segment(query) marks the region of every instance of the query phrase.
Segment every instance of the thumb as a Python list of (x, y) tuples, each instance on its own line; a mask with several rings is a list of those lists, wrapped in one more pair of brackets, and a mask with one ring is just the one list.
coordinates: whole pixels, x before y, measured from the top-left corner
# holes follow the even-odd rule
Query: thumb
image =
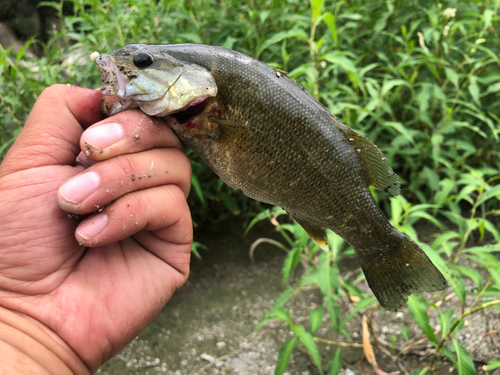
[(74, 165), (76, 156), (80, 153), (79, 139), (84, 129), (94, 123), (101, 120), (100, 108), (102, 95), (99, 91), (68, 85), (54, 85), (45, 89), (38, 98), (32, 110), (24, 127), (3, 161), (0, 171), (0, 176), (17, 171), (51, 165)]

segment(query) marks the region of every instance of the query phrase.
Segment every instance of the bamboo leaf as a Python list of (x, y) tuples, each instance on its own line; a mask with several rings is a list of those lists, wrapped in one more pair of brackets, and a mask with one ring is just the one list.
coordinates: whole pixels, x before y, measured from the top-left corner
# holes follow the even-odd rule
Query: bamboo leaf
[(312, 21), (313, 25), (317, 20), (321, 13), (323, 5), (324, 0), (310, 0), (311, 4), (312, 12)]
[(205, 205), (206, 204), (204, 196), (203, 189), (202, 189), (197, 176), (193, 173), (191, 177), (191, 184), (194, 189), (195, 192), (197, 197), (198, 197), (202, 204), (203, 205)]
[(313, 336), (321, 324), (323, 316), (323, 309), (324, 308), (320, 307), (318, 309), (312, 310), (310, 312), (309, 317), (310, 329)]
[(384, 97), (387, 92), (391, 91), (394, 87), (399, 86), (407, 86), (408, 84), (405, 80), (399, 79), (394, 79), (396, 80), (392, 80), (384, 81), (381, 92), (381, 96)]
[(413, 371), (409, 374), (412, 375), (424, 375), (428, 373), (428, 367), (425, 367), (425, 368), (419, 370)]
[(459, 340), (453, 337), (452, 342), (452, 350), (456, 353), (457, 357), (457, 363), (456, 361), (457, 370), (459, 375), (474, 375), (475, 371), (473, 362), (469, 354), (465, 348), (461, 345)]
[(272, 314), (276, 310), (280, 308), (295, 294), (296, 290), (297, 289), (291, 288), (289, 288), (283, 292), (278, 298), (273, 305), (270, 311)]
[(331, 324), (332, 328), (337, 332), (339, 332), (340, 322), (340, 309), (336, 299), (334, 295), (329, 295), (325, 297), (324, 302), (327, 308), (327, 310), (330, 316)]
[(331, 33), (333, 41), (335, 46), (339, 43), (338, 42), (337, 28), (334, 15), (332, 13), (328, 12), (324, 15), (323, 20), (329, 29)]
[(472, 279), (476, 285), (477, 288), (480, 288), (482, 283), (482, 279), (480, 273), (472, 268), (460, 266), (458, 265), (454, 265), (453, 268), (457, 269), (460, 273)]
[(281, 348), (278, 356), (278, 360), (276, 365), (274, 375), (281, 375), (285, 372), (294, 349), (300, 341), (296, 337), (288, 340), (283, 344)]
[(321, 363), (321, 358), (318, 349), (314, 340), (310, 333), (306, 331), (304, 327), (300, 325), (296, 326), (292, 326), (291, 328), (293, 332), (297, 335), (304, 346), (305, 346), (312, 358), (314, 363), (317, 367), (321, 374), (323, 374)]
[(364, 90), (364, 85), (358, 70), (355, 66), (353, 62), (343, 54), (339, 52), (331, 52), (326, 54), (321, 58), (327, 61), (337, 65), (346, 71), (355, 88), (359, 86)]
[(303, 30), (298, 28), (295, 28), (290, 30), (279, 32), (275, 34), (269, 38), (264, 41), (258, 50), (256, 58), (258, 58), (265, 49), (272, 45), (282, 41), (282, 40), (290, 38), (298, 38), (307, 41), (308, 37), (307, 33)]
[(284, 288), (285, 284), (285, 283), (288, 278), (290, 274), (295, 268), (300, 261), (301, 250), (298, 248), (294, 248), (293, 250), (289, 251), (287, 255), (283, 264), (282, 273), (282, 284)]
[(328, 367), (328, 375), (336, 375), (339, 373), (342, 363), (342, 352), (340, 347), (338, 347), (329, 362)]
[(463, 282), (460, 278), (456, 277), (453, 277), (452, 279), (452, 283), (453, 289), (455, 293), (459, 299), (463, 307), (465, 305), (466, 292), (465, 287)]
[(452, 82), (457, 90), (458, 90), (459, 86), (459, 77), (455, 70), (449, 68), (445, 68), (445, 72), (448, 80)]
[(429, 317), (427, 313), (426, 305), (421, 297), (417, 294), (412, 294), (408, 299), (407, 305), (414, 320), (420, 328), (425, 335), (429, 338), (429, 340), (437, 344), (437, 340), (435, 335), (429, 323)]

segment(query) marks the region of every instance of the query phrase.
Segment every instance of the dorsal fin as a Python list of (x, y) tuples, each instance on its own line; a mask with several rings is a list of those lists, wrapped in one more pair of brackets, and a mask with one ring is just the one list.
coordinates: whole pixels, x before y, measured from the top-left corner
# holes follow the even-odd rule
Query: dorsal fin
[(381, 190), (389, 193), (395, 196), (400, 194), (400, 184), (395, 173), (385, 157), (378, 147), (366, 138), (345, 125), (339, 128), (349, 142), (357, 152), (361, 162), (366, 172), (367, 184)]

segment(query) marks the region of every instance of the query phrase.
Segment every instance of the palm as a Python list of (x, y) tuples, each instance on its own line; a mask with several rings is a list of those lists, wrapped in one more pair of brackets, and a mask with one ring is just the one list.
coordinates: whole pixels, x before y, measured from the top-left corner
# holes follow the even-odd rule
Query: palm
[(57, 204), (57, 191), (64, 182), (85, 170), (83, 166), (74, 167), (57, 163), (15, 171), (0, 178), (0, 195), (4, 203), (0, 219), (0, 305), (26, 314), (41, 322), (61, 337), (90, 367), (94, 369), (124, 346), (152, 319), (179, 286), (185, 281), (189, 259), (189, 241), (179, 241), (176, 233), (164, 228), (148, 224), (131, 236), (112, 242), (100, 239), (104, 246), (88, 247), (80, 245), (75, 238), (75, 230), (81, 220), (71, 219)]

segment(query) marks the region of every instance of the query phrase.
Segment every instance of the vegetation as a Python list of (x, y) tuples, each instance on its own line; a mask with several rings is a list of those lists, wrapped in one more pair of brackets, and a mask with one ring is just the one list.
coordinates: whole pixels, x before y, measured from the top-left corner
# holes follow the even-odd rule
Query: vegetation
[[(410, 341), (407, 327), (401, 330), (402, 343), (396, 338), (386, 347), (374, 337), (379, 349), (398, 357), (417, 341), (426, 340), (434, 347), (434, 355), (417, 373), (433, 372), (437, 361), (448, 361), (459, 374), (474, 374), (474, 365), (458, 334), (468, 316), (481, 310), (500, 308), (500, 230), (498, 216), (500, 212), (500, 37), (499, 0), (438, 1), (424, 0), (340, 0), (336, 1), (256, 0), (242, 3), (235, 0), (219, 1), (71, 0), (72, 10), (62, 1), (42, 3), (56, 9), (61, 15), (62, 25), (43, 46), (44, 58), (27, 58), (23, 49), (16, 54), (0, 49), (0, 102), (3, 112), (0, 122), (0, 151), (3, 155), (18, 133), (35, 99), (44, 87), (54, 83), (70, 83), (90, 87), (99, 87), (99, 74), (87, 56), (93, 51), (108, 52), (132, 42), (157, 43), (193, 42), (220, 45), (240, 51), (286, 71), (324, 104), (342, 121), (368, 137), (384, 152), (402, 182), (403, 196), (390, 198), (382, 192), (373, 192), (394, 226), (417, 241), (415, 225), (430, 224), (436, 228), (432, 243), (419, 243), (450, 283), (449, 295), (438, 293), (426, 299), (414, 294), (407, 303), (411, 314), (422, 335)], [(359, 287), (364, 278), (361, 272), (346, 278), (340, 276), (338, 262), (353, 252), (340, 238), (330, 233), (330, 253), (320, 251), (297, 224), (281, 223), (273, 220), (287, 243), (283, 275), (284, 292), (264, 317), (259, 327), (271, 320), (279, 319), (287, 323), (295, 335), (282, 346), (275, 373), (284, 373), (295, 346), (302, 344), (319, 370), (334, 374), (341, 367), (342, 347), (356, 345), (345, 325), (350, 319), (360, 319), (363, 325), (365, 357), (376, 368), (369, 337), (374, 335), (372, 313), (379, 308), (377, 301)], [(222, 183), (201, 160), (192, 155), (194, 171), (191, 203), (196, 223), (221, 220), (236, 213), (251, 218), (262, 209), (259, 204), (243, 198)], [(322, 292), (323, 305), (309, 313), (309, 325), (299, 325), (286, 306), (290, 299), (306, 287), (316, 284)], [(260, 213), (252, 222), (279, 216), (284, 212), (275, 207)], [(338, 346), (331, 358), (322, 358), (317, 345)], [(318, 328), (325, 323), (333, 329), (334, 337), (318, 337)], [(462, 311), (442, 307), (451, 299), (458, 299)], [(438, 330), (428, 324), (431, 312), (439, 317)], [(492, 358), (486, 368), (500, 367), (500, 359)], [(26, 41), (26, 48), (37, 40)], [(300, 264), (304, 272), (296, 271)]]

